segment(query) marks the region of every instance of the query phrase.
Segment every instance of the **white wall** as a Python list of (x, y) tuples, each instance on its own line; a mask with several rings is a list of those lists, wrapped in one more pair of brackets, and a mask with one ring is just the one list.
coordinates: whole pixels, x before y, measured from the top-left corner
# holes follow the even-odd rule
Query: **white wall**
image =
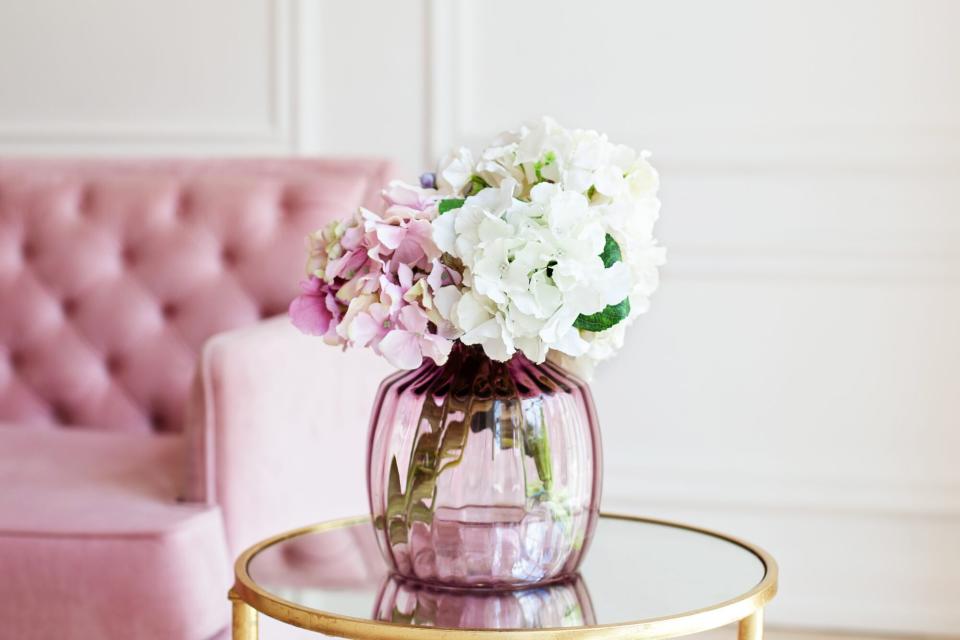
[(158, 3), (111, 0), (35, 0), (0, 3), (0, 153), (102, 154), (323, 153), (388, 154), (400, 159), (412, 178), (450, 144), (477, 141), (526, 117), (548, 112), (569, 125), (606, 129), (617, 140), (652, 149), (663, 178), (661, 236), (671, 256), (652, 310), (634, 329), (625, 353), (603, 370), (595, 387), (606, 439), (608, 508), (676, 517), (728, 529), (765, 545), (782, 561), (782, 590), (768, 617), (775, 624), (955, 633), (960, 623), (960, 300), (960, 2), (929, 0), (765, 2), (754, 0), (536, 2), (436, 0), (394, 2), (315, 0), (168, 0)]

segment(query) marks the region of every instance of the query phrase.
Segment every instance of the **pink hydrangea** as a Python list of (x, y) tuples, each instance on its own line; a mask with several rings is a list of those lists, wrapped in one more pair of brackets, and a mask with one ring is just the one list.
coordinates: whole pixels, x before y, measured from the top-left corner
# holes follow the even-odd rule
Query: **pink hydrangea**
[(293, 300), (290, 306), (289, 313), (295, 326), (305, 333), (312, 335), (322, 336), (328, 342), (338, 343), (336, 328), (341, 316), (341, 310), (335, 296), (335, 290), (330, 284), (312, 275), (300, 283), (303, 293)]
[(302, 283), (303, 292), (289, 305), (293, 324), (306, 333), (322, 336), (328, 343), (372, 348), (397, 367), (408, 369), (418, 367), (426, 356), (441, 364), (446, 361), (456, 336), (434, 307), (432, 282), (447, 284), (459, 281), (459, 273), (440, 263), (441, 252), (433, 242), (431, 220), (437, 216), (436, 204), (439, 198), (436, 191), (393, 182), (383, 192), (386, 208), (382, 214), (361, 208), (358, 214), (347, 220), (335, 222), (310, 236), (310, 257), (308, 261), (308, 279)]

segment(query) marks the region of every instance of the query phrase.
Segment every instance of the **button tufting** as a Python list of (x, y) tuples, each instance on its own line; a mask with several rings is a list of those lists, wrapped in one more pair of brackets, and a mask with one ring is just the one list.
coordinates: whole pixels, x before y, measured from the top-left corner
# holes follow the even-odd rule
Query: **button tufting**
[(280, 203), (280, 209), (283, 216), (290, 217), (294, 215), (299, 207), (299, 201), (293, 194), (287, 193), (282, 196)]
[(60, 424), (69, 424), (71, 421), (71, 414), (68, 408), (64, 405), (60, 403), (54, 403), (51, 408), (53, 416), (56, 422)]
[(64, 298), (61, 303), (61, 307), (64, 315), (69, 317), (75, 315), (78, 307), (78, 303), (76, 299), (72, 298)]
[(25, 163), (22, 171), (0, 173), (0, 255), (0, 296), (0, 402), (0, 414), (24, 416), (24, 422), (35, 421), (62, 428), (181, 431), (192, 369), (204, 340), (213, 331), (244, 326), (257, 318), (286, 313), (286, 298), (296, 290), (296, 274), (285, 259), (258, 270), (261, 253), (281, 256), (302, 251), (301, 227), (317, 228), (336, 211), (358, 206), (363, 184), (379, 165), (350, 165), (317, 171), (311, 160), (269, 161), (262, 165), (241, 161), (155, 163), (151, 161), (123, 163), (86, 161)]
[(184, 191), (179, 195), (176, 207), (176, 215), (181, 218), (185, 219), (191, 217), (193, 202), (193, 198), (189, 192)]
[(77, 200), (77, 207), (80, 214), (83, 215), (90, 213), (92, 211), (94, 204), (94, 196), (93, 189), (88, 187), (81, 191)]
[(235, 250), (228, 247), (224, 247), (221, 252), (221, 258), (223, 262), (229, 265), (235, 265), (238, 261), (238, 256)]
[(10, 363), (14, 369), (21, 369), (24, 365), (26, 361), (25, 355), (22, 351), (16, 350), (12, 350), (9, 355)]
[(117, 354), (109, 354), (105, 360), (105, 365), (108, 372), (112, 375), (117, 375), (123, 367), (123, 358)]
[(121, 254), (121, 258), (124, 264), (131, 266), (135, 264), (137, 259), (137, 255), (135, 250), (129, 246), (122, 249)]
[(159, 412), (152, 412), (149, 419), (152, 427), (155, 431), (162, 431), (166, 428), (167, 424), (167, 420), (165, 415)]

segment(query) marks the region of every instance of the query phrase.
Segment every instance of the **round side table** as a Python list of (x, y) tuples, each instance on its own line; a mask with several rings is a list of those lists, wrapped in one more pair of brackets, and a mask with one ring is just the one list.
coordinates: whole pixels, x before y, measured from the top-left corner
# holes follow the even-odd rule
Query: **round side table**
[(511, 591), (483, 590), (463, 591), (438, 589), (388, 575), (368, 517), (332, 521), (275, 536), (249, 548), (235, 562), (236, 581), (229, 595), (233, 603), (233, 639), (256, 640), (258, 633), (258, 612), (289, 624), (328, 635), (359, 640), (487, 640), (494, 632), (500, 640), (587, 639), (661, 639), (691, 634), (739, 622), (739, 640), (762, 640), (763, 609), (777, 591), (777, 565), (769, 554), (750, 544), (710, 530), (658, 520), (607, 514), (602, 515), (579, 575), (565, 581)]

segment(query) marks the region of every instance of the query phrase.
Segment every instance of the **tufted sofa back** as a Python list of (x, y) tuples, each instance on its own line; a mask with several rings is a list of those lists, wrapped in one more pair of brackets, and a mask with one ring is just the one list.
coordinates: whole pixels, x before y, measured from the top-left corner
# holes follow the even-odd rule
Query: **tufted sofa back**
[(284, 312), (303, 273), (304, 234), (362, 204), (374, 205), (391, 166), (383, 161), (303, 159), (249, 160), (29, 160), (0, 160), (0, 422), (25, 425), (79, 427), (134, 431), (179, 431), (200, 345), (211, 335)]

